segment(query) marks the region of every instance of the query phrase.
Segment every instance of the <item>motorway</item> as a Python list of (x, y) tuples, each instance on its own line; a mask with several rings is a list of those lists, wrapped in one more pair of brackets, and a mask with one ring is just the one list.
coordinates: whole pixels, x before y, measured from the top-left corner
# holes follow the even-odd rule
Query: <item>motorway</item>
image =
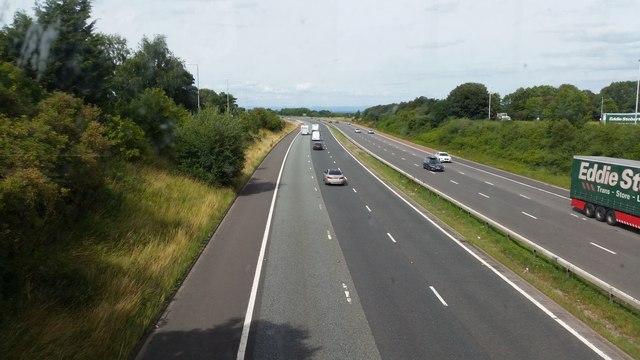
[[(390, 189), (345, 151), (325, 127), (321, 125), (326, 150), (312, 151), (310, 136), (290, 135), (270, 153), (233, 206), (138, 354), (137, 359), (427, 359), (617, 359), (625, 356), (511, 273), (449, 234), (419, 210)], [(340, 167), (348, 177), (347, 186), (327, 186), (322, 183), (322, 171), (329, 167)]]
[(637, 230), (624, 226), (611, 226), (586, 217), (570, 207), (569, 191), (459, 158), (453, 158), (453, 162), (445, 164), (445, 173), (434, 173), (422, 169), (422, 161), (428, 153), (424, 149), (398, 141), (390, 137), (378, 134), (367, 134), (367, 129), (363, 129), (362, 133), (355, 133), (355, 127), (341, 122), (337, 127), (364, 148), (450, 197), (497, 222), (637, 299), (640, 299), (640, 283), (637, 276), (640, 271), (640, 238)]

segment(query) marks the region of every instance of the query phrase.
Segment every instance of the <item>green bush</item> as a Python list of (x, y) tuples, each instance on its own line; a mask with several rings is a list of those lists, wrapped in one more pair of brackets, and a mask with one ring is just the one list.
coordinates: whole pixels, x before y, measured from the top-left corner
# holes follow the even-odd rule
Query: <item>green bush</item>
[(97, 121), (99, 109), (84, 104), (78, 99), (64, 93), (56, 93), (38, 104), (38, 114), (31, 120), (25, 117), (11, 119), (0, 115), (0, 297), (14, 294), (26, 281), (37, 278), (44, 279), (53, 275), (37, 260), (46, 252), (45, 247), (55, 243), (63, 236), (59, 230), (64, 227), (65, 222), (75, 220), (77, 214), (87, 210), (95, 197), (102, 190), (109, 163), (109, 142), (104, 136), (105, 129)]
[(117, 116), (107, 116), (106, 124), (107, 130), (106, 137), (110, 141), (112, 148), (112, 153), (117, 157), (127, 161), (143, 159), (148, 157), (151, 153), (151, 149), (149, 144), (145, 138), (145, 133), (138, 125), (131, 120)]
[(175, 143), (176, 129), (184, 123), (189, 118), (189, 113), (183, 108), (177, 105), (171, 98), (167, 96), (163, 90), (156, 88), (151, 88), (146, 90), (133, 99), (123, 113), (127, 118), (131, 119), (144, 131), (145, 135), (155, 152), (162, 155), (171, 156)]
[(210, 184), (227, 186), (240, 174), (244, 165), (245, 135), (245, 128), (241, 122), (227, 114), (223, 115), (218, 113), (217, 109), (205, 109), (190, 118), (179, 130), (176, 149), (176, 159), (181, 170), (186, 173)]

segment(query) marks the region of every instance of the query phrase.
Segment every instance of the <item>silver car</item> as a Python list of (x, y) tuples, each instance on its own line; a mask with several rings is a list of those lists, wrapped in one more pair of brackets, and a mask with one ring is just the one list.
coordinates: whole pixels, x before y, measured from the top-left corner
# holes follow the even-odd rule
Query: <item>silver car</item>
[(323, 175), (323, 180), (325, 185), (346, 185), (347, 181), (347, 178), (346, 178), (341, 170), (337, 168), (333, 168), (335, 169), (328, 169), (324, 170)]

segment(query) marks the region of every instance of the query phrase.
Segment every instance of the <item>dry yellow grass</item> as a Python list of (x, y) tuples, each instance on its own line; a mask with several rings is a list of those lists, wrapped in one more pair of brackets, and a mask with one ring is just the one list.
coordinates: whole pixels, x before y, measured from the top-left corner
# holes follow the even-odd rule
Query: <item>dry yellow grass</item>
[[(17, 359), (127, 359), (171, 295), (236, 197), (234, 188), (215, 188), (165, 170), (150, 166), (130, 165), (124, 171), (124, 175), (108, 184), (111, 191), (122, 196), (120, 202), (94, 217), (66, 251), (71, 254), (72, 261), (80, 263), (90, 284), (95, 284), (96, 297), (77, 307), (62, 306), (43, 298), (33, 299), (31, 303), (24, 306), (24, 313), (17, 315), (9, 325), (12, 331), (0, 343), (4, 358)], [(246, 152), (246, 165), (243, 171), (242, 184), (248, 179), (272, 147), (297, 126), (288, 122), (285, 131), (275, 134), (268, 132), (261, 133), (262, 141), (253, 144)]]

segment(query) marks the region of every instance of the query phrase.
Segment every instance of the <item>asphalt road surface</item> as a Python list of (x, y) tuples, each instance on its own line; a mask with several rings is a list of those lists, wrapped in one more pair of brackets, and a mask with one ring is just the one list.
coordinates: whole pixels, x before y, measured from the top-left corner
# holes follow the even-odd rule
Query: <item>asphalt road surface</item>
[[(272, 151), (230, 211), (139, 353), (137, 359), (377, 359), (592, 359), (625, 358), (622, 354), (511, 273), (449, 234), (379, 181), (343, 149), (322, 125), (325, 150), (312, 151), (310, 136), (289, 136)], [(322, 183), (322, 171), (329, 167), (340, 167), (349, 178), (346, 186), (327, 186)]]
[(571, 208), (568, 189), (566, 190), (459, 158), (453, 157), (453, 163), (445, 163), (445, 171), (439, 174), (422, 169), (422, 161), (429, 153), (422, 148), (404, 143), (378, 133), (370, 134), (363, 128), (361, 133), (355, 133), (355, 127), (341, 122), (337, 127), (363, 147), (461, 203), (477, 211), (617, 288), (640, 300), (640, 282), (637, 275), (640, 271), (640, 240), (639, 231), (623, 225), (613, 227), (589, 218)]

